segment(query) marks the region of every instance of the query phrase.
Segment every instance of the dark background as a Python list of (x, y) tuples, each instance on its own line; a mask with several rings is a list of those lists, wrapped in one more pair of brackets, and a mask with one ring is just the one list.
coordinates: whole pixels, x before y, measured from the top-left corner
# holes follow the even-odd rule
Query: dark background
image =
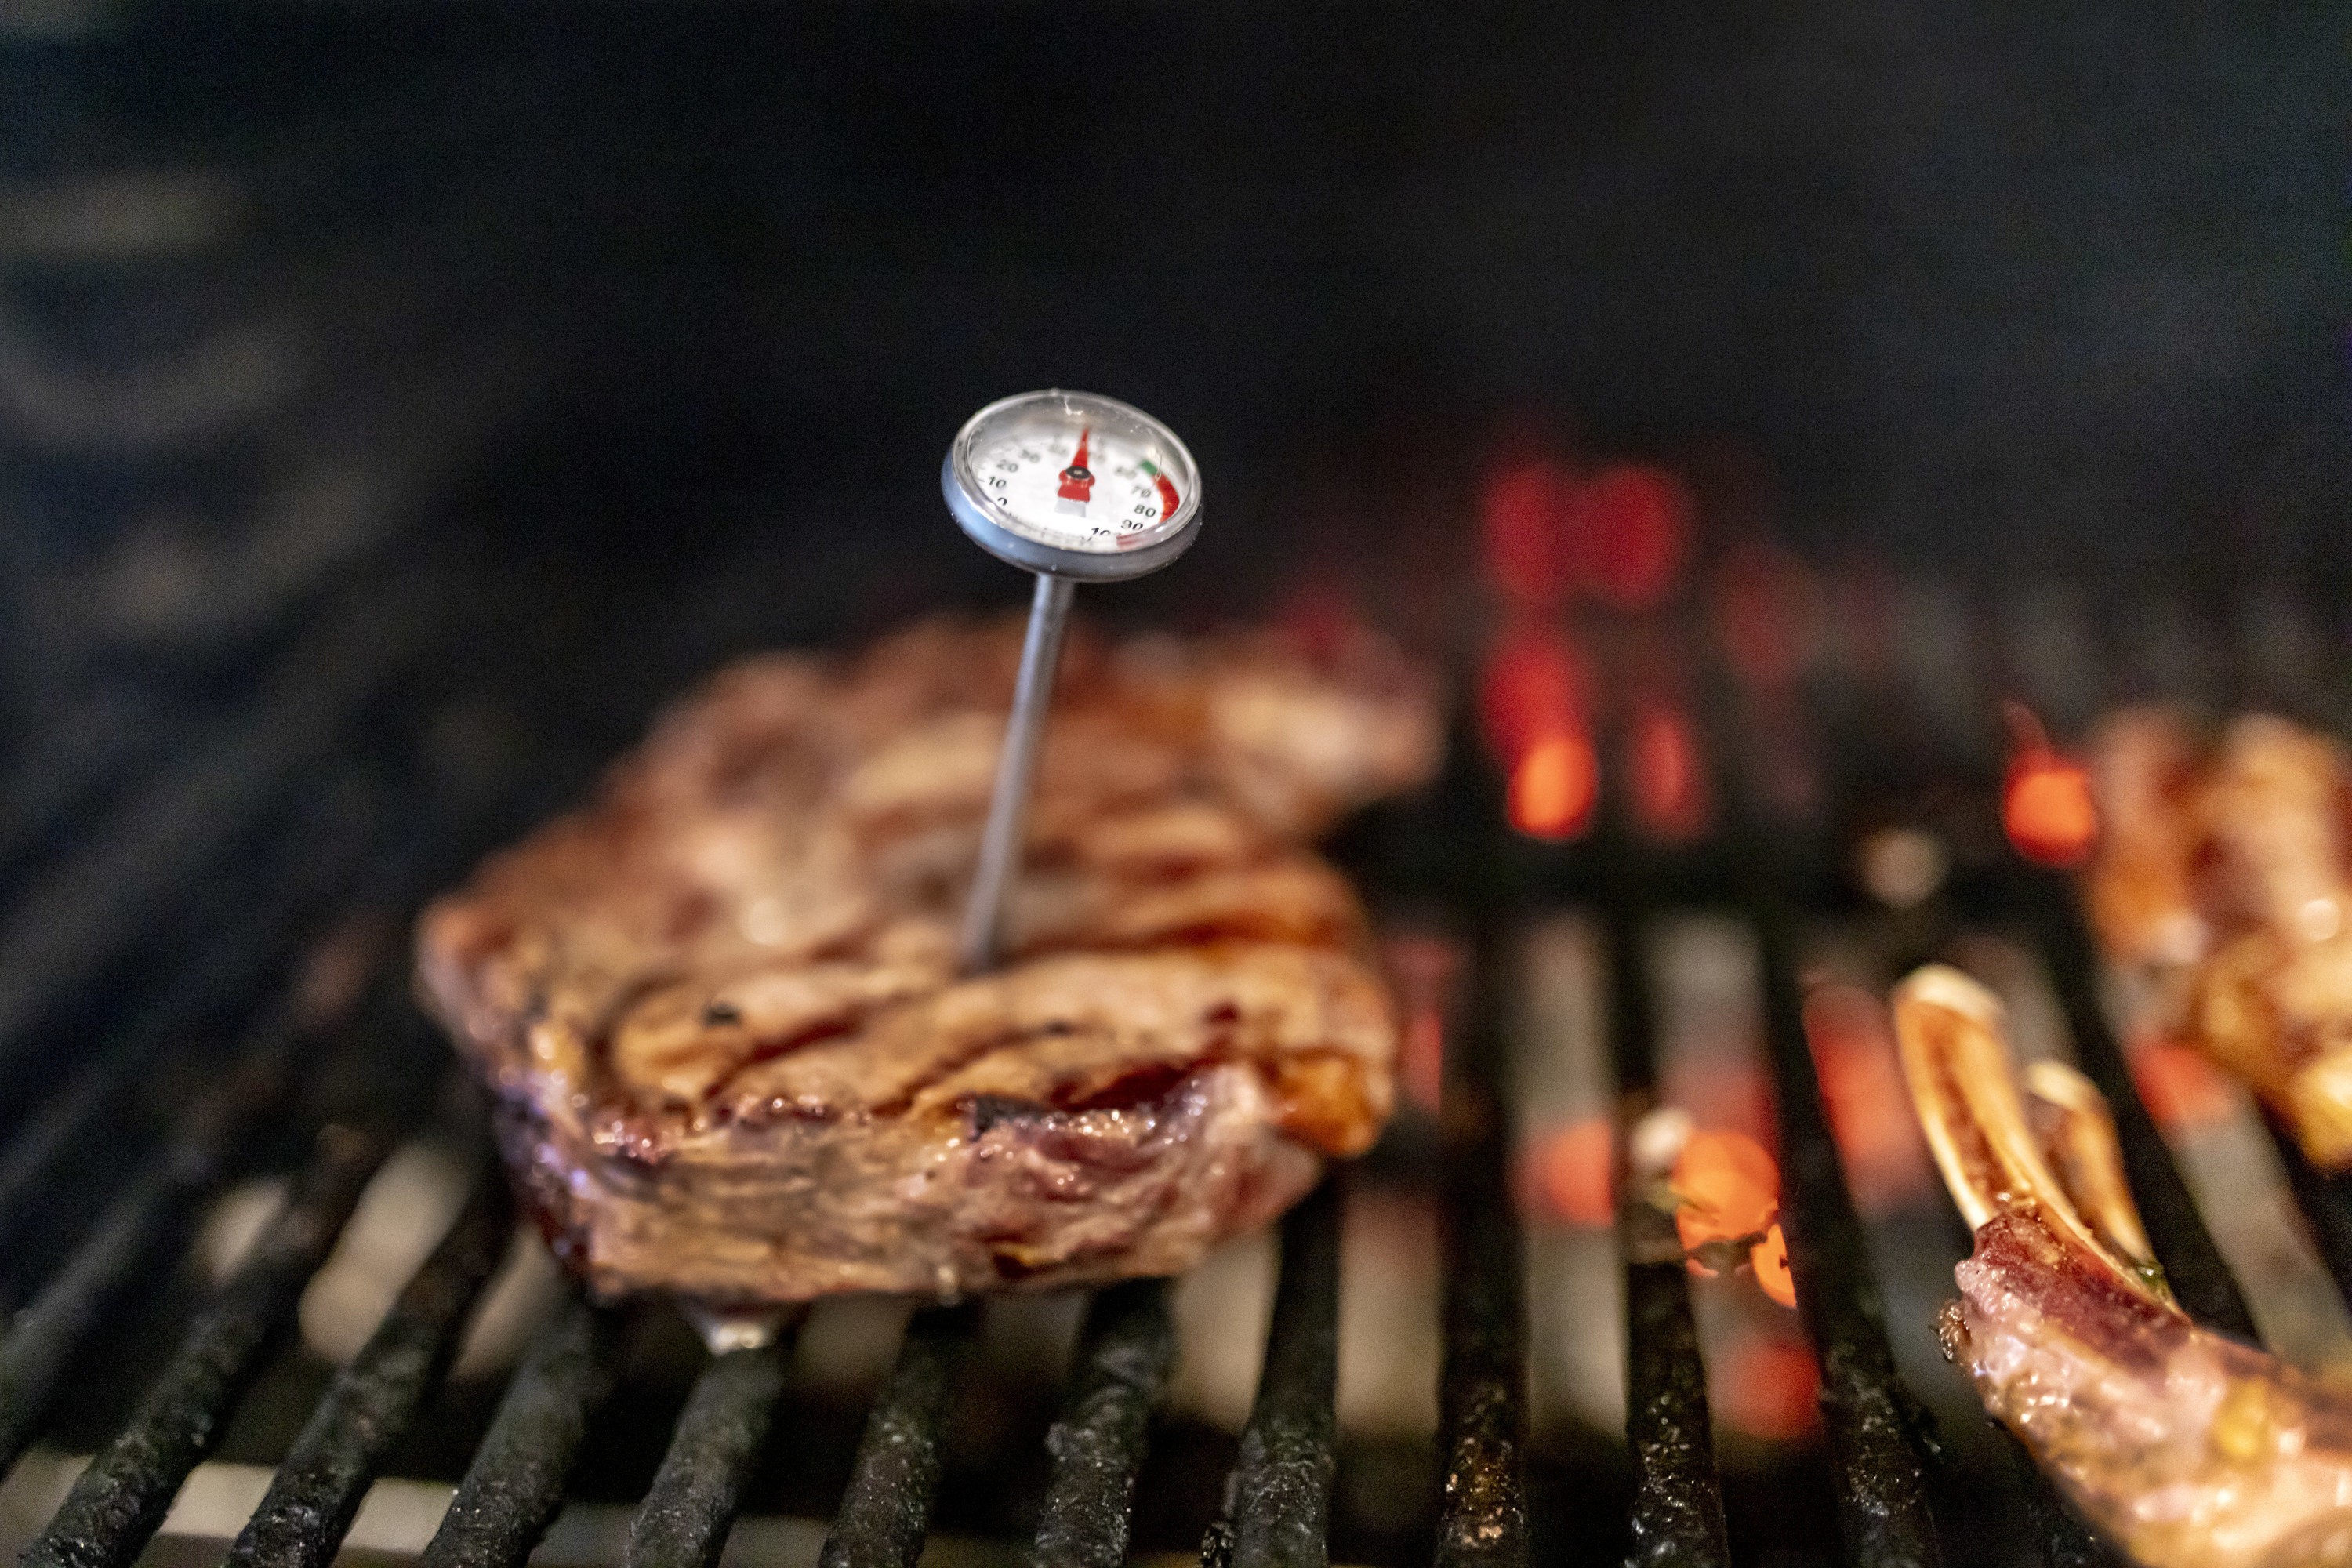
[[(425, 530), (463, 530), (637, 568), (757, 534), (796, 576), (775, 586), (775, 633), (824, 633), (946, 597), (1013, 596), (1019, 585), (955, 538), (932, 495), (937, 456), (964, 413), (1003, 392), (1060, 383), (1129, 397), (1184, 431), (1210, 476), (1213, 521), (1190, 570), (1128, 595), (1136, 605), (1241, 606), (1302, 558), (1381, 552), (1404, 511), (1445, 528), (1497, 433), (1538, 423), (1604, 449), (1735, 452), (1788, 538), (1817, 554), (1857, 548), (1966, 576), (2281, 575), (2335, 583), (2346, 571), (2345, 23), (2340, 7), (2037, 6), (1239, 7), (970, 5), (793, 9), (113, 9), (48, 0), (0, 51), (0, 149), (16, 191), (56, 194), (119, 171), (200, 174), (220, 210), (205, 239), (147, 253), (15, 257), (0, 361), (15, 388), (7, 575), (79, 585), (39, 612), (71, 643), (122, 594), (124, 536), (161, 507), (221, 577), (304, 555), (302, 505), (271, 507), (292, 471), (327, 453), (369, 497), (310, 573), (289, 569), (270, 614)], [(240, 331), (270, 333), (273, 373), (164, 428), (100, 416)]]

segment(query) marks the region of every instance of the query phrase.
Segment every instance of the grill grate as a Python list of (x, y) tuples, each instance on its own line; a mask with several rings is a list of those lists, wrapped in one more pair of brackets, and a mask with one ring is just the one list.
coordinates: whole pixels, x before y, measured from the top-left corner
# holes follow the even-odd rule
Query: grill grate
[[(1471, 972), (1444, 1067), (1440, 1201), (1444, 1293), (1435, 1557), (1441, 1568), (1511, 1568), (1530, 1557), (1522, 1235), (1513, 1215), (1507, 1099), (1515, 935), (1531, 912), (1569, 901), (1601, 910), (1620, 1139), (1659, 1098), (1658, 1018), (1643, 953), (1664, 898), (1743, 910), (1759, 951), (1763, 1033), (1786, 1181), (1784, 1218), (1801, 1321), (1816, 1351), (1838, 1522), (1852, 1560), (1874, 1565), (1939, 1563), (1937, 1444), (1895, 1366), (1861, 1218), (1827, 1118), (1803, 1017), (1800, 873), (1773, 858), (1771, 830), (1751, 825), (1731, 844), (1668, 866), (1615, 824), (1565, 853), (1510, 848), (1487, 803), (1497, 792), (1465, 741), (1446, 783), (1410, 826), (1434, 826), (1391, 880), (1439, 890), (1465, 933)], [(421, 1117), (441, 1050), (403, 1000), (403, 959), (388, 956), (362, 1006), (323, 1033), (293, 986), (256, 1007), (214, 1089), (146, 1165), (129, 1178), (0, 1339), (0, 1462), (18, 1458), (142, 1268), (179, 1242), (195, 1203), (232, 1171), (255, 1129), (291, 1118), (319, 1130), (284, 1210), (186, 1330), (119, 1435), (100, 1450), (23, 1560), (27, 1568), (128, 1568), (289, 1329), (298, 1300), (389, 1150)], [(473, 1306), (501, 1258), (511, 1216), (493, 1161), (482, 1151), (467, 1205), (373, 1337), (322, 1396), (229, 1556), (237, 1568), (318, 1568), (334, 1558), (368, 1488), (444, 1378)], [(1286, 1215), (1260, 1384), (1203, 1556), (1210, 1568), (1327, 1568), (1339, 1441), (1335, 1412), (1344, 1173)], [(1633, 1561), (1727, 1563), (1730, 1542), (1692, 1290), (1664, 1216), (1628, 1202), (1617, 1218), (1624, 1276)], [(625, 1318), (573, 1300), (542, 1328), (511, 1381), (424, 1556), (430, 1568), (523, 1563), (556, 1515), (625, 1361)], [(1099, 1291), (1088, 1310), (1056, 1422), (1032, 1554), (1049, 1568), (1120, 1568), (1151, 1423), (1176, 1356), (1168, 1286), (1150, 1280)], [(2032, 933), (2084, 1070), (2107, 1095), (2152, 1241), (2185, 1307), (2201, 1321), (2252, 1341), (2256, 1322), (2133, 1083), (2101, 1004), (2092, 943), (2062, 879), (2013, 870), (1968, 895)], [(968, 1305), (916, 1312), (869, 1412), (822, 1568), (910, 1568), (923, 1553), (979, 1311)], [(789, 1324), (764, 1342), (715, 1356), (697, 1377), (626, 1536), (631, 1568), (714, 1568), (782, 1418), (794, 1335)], [(319, 880), (293, 879), (217, 969), (176, 971), (96, 1059), (31, 1113), (0, 1157), (0, 1238), (29, 1229), (67, 1151), (90, 1138), (151, 1064), (203, 1022), (230, 1016), (234, 983), (320, 929)], [(448, 848), (479, 844), (499, 813), (436, 816), (372, 862), (357, 907), (407, 903), (449, 871)], [(2311, 1172), (2282, 1134), (2277, 1147), (2321, 1255), (2339, 1286), (2352, 1284), (2352, 1184)], [(2032, 1537), (2053, 1566), (2110, 1561), (2014, 1449)], [(271, 1094), (289, 1063), (317, 1058), (293, 1094)]]

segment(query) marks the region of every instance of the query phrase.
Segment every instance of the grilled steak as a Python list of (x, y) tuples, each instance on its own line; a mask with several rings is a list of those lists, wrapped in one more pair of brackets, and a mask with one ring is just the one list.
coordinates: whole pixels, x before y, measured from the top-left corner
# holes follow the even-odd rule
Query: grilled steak
[(666, 1289), (729, 1309), (851, 1291), (966, 1292), (1178, 1272), (1219, 1239), (1264, 1224), (1312, 1185), (1323, 1159), (1367, 1148), (1390, 1110), (1393, 1025), (1357, 901), (1339, 876), (1299, 843), (1346, 809), (1426, 777), (1439, 748), (1431, 691), (1386, 648), (1362, 638), (1316, 662), (1265, 636), (1108, 645), (1079, 633), (1066, 647), (999, 970), (960, 979), (953, 947), (1018, 662), (1018, 626), (922, 624), (852, 659), (780, 655), (737, 665), (669, 714), (588, 805), (492, 860), (420, 922), (422, 990), (497, 1092), (505, 1152), (560, 1254), (604, 1293)]

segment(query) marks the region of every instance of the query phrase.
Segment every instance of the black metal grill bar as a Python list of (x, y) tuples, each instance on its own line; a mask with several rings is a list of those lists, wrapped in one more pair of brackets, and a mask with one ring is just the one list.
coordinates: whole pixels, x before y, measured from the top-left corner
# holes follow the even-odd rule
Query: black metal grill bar
[[(1630, 1516), (1633, 1564), (1728, 1564), (1729, 1555), (1720, 1483), (1714, 1451), (1703, 1359), (1691, 1306), (1687, 1276), (1673, 1222), (1625, 1182), (1618, 1199), (1618, 1237), (1625, 1262), (1627, 1344), (1626, 1436), (1634, 1467), (1635, 1492)], [(1629, 890), (1620, 889), (1612, 897), (1607, 936), (1609, 1032), (1621, 1109), (1618, 1120), (1621, 1152), (1635, 1121), (1655, 1104), (1654, 1035), (1643, 921)]]
[(172, 1362), (153, 1384), (124, 1430), (93, 1458), (54, 1518), (19, 1560), (21, 1568), (129, 1568), (160, 1526), (182, 1481), (211, 1449), (236, 1402), (287, 1325), (313, 1271), (320, 1266), (389, 1147), (387, 1141), (338, 1125), (321, 1131), (317, 1153), (298, 1180), (285, 1209), (271, 1222), (235, 1276), (192, 1324)]
[[(190, 1030), (217, 1022), (239, 1028), (252, 1023), (266, 999), (257, 994), (296, 951), (296, 929), (304, 922), (290, 910), (278, 922), (256, 921), (229, 938), (175, 979), (88, 1068), (58, 1094), (46, 1100), (0, 1156), (0, 1252), (45, 1208), (35, 1201), (44, 1195), (50, 1171), (102, 1113), (121, 1102), (162, 1047), (180, 1042)], [(268, 922), (282, 928), (257, 941), (255, 929)]]
[(1900, 1381), (1887, 1341), (1877, 1286), (1869, 1268), (1865, 1240), (1828, 1127), (1803, 1023), (1794, 934), (1789, 914), (1768, 896), (1756, 908), (1767, 1049), (1773, 1073), (1784, 1174), (1782, 1223), (1801, 1317), (1820, 1361), (1821, 1402), (1834, 1474), (1842, 1530), (1853, 1558), (1865, 1568), (1929, 1568), (1941, 1559), (1926, 1494), (1927, 1418)]
[(979, 1319), (976, 1302), (919, 1310), (911, 1320), (895, 1365), (869, 1414), (845, 1496), (819, 1558), (819, 1568), (912, 1568), (920, 1555), (941, 1465), (944, 1431)]
[(616, 1381), (614, 1315), (574, 1296), (539, 1338), (519, 1369), (423, 1560), (425, 1568), (520, 1568), (562, 1506), (565, 1488), (584, 1443), (590, 1423)]
[(2109, 1102), (2129, 1185), (2168, 1281), (2184, 1310), (2202, 1324), (2257, 1344), (2261, 1341), (2251, 1311), (2136, 1089), (2098, 993), (2100, 960), (2071, 887), (2058, 875), (2021, 871), (2032, 924), (2074, 1042), (2078, 1065)]
[(1513, 1568), (1528, 1560), (1528, 1540), (1524, 1470), (1525, 1324), (1521, 1237), (1507, 1182), (1508, 1121), (1499, 1086), (1507, 1012), (1516, 971), (1503, 926), (1490, 920), (1471, 931), (1472, 992), (1458, 1038), (1449, 1049), (1442, 1100), (1443, 1175), (1444, 1340), (1438, 1438), (1444, 1475), (1434, 1558), (1439, 1568)]
[(1328, 1562), (1328, 1522), (1335, 1468), (1335, 1409), (1341, 1181), (1334, 1174), (1291, 1211), (1281, 1224), (1280, 1269), (1257, 1393), (1226, 1488), (1226, 1523), (1213, 1531), (1203, 1557), (1214, 1563), (1229, 1551), (1232, 1568), (1324, 1568)]
[(108, 1207), (97, 1226), (0, 1341), (0, 1470), (13, 1464), (40, 1428), (68, 1362), (142, 1268), (184, 1226), (200, 1195), (218, 1178), (238, 1134), (272, 1100), (293, 1031), (280, 1019), (265, 1024), (231, 1079), (199, 1105), (179, 1135)]
[(1036, 1568), (1123, 1568), (1128, 1559), (1133, 1492), (1148, 1446), (1150, 1418), (1174, 1362), (1175, 1345), (1165, 1280), (1149, 1279), (1118, 1284), (1098, 1293), (1090, 1305), (1076, 1360), (1076, 1373), (1059, 1418), (1047, 1436), (1053, 1468), (1041, 1508), (1034, 1553)]
[(470, 1307), (507, 1251), (513, 1213), (502, 1173), (487, 1160), (474, 1181), (467, 1205), (434, 1252), (410, 1280), (366, 1345), (336, 1378), (291, 1447), (257, 1511), (239, 1534), (226, 1561), (230, 1568), (323, 1568), (331, 1562), (382, 1462), (438, 1383), (457, 1346)]
[(633, 1519), (625, 1558), (625, 1568), (715, 1568), (738, 1510), (741, 1492), (765, 1449), (790, 1361), (793, 1334), (782, 1331), (767, 1345), (731, 1351), (716, 1358), (698, 1378), (654, 1481)]

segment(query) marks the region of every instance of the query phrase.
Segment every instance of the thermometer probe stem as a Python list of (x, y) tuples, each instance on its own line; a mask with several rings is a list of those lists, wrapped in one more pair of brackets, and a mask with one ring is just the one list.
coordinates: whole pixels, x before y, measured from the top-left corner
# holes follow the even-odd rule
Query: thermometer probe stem
[(1012, 710), (999, 762), (975, 879), (967, 902), (961, 941), (961, 968), (969, 975), (992, 969), (1000, 958), (1003, 909), (1020, 858), (1024, 827), (1066, 627), (1076, 585), (1072, 580), (1046, 573), (1037, 574)]

